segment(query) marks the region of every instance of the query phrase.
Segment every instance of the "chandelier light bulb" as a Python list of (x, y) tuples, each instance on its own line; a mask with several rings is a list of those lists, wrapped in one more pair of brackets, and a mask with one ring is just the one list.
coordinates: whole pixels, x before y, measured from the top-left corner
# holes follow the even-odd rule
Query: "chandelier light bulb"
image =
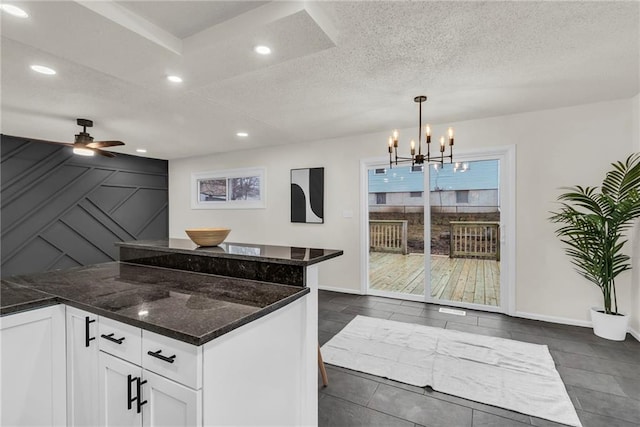
[[(399, 137), (399, 132), (395, 128), (388, 140), (389, 164), (390, 168), (401, 163), (410, 162), (412, 167), (416, 165), (431, 164), (439, 164), (441, 169), (445, 161), (453, 163), (454, 130), (450, 126), (444, 136), (440, 136), (440, 156), (431, 155), (430, 147), (432, 131), (430, 123), (423, 126), (422, 115), (422, 105), (428, 98), (424, 95), (414, 97), (414, 102), (418, 104), (418, 139), (410, 141), (410, 156), (405, 157), (398, 154)], [(422, 153), (422, 139), (423, 135), (425, 136), (426, 150), (425, 154)], [(445, 149), (448, 136), (449, 154), (445, 155)], [(457, 167), (461, 167), (467, 169), (462, 165), (458, 163)], [(424, 171), (423, 165), (420, 170)], [(416, 144), (418, 149), (416, 151)], [(436, 166), (433, 167), (438, 170)]]

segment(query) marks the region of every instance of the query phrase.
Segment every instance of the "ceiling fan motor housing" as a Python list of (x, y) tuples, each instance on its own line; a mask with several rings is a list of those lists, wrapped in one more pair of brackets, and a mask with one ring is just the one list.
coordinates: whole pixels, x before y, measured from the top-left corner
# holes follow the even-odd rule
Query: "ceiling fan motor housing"
[(81, 133), (75, 135), (75, 144), (81, 144), (85, 145), (92, 142), (94, 138), (88, 133), (86, 132), (79, 132)]
[(81, 126), (83, 127), (83, 131), (75, 135), (75, 144), (81, 144), (85, 145), (89, 143), (93, 142), (93, 138), (86, 130), (87, 127), (93, 127), (93, 121), (88, 119), (77, 118), (77, 125)]

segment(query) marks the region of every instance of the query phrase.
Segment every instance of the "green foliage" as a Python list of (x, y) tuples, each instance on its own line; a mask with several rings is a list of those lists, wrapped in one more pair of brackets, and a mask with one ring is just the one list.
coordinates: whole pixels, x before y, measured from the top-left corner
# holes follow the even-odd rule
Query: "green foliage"
[(559, 211), (551, 213), (550, 221), (561, 225), (555, 233), (567, 246), (565, 251), (571, 258), (577, 272), (600, 288), (603, 294), (606, 314), (617, 314), (618, 309), (615, 288), (615, 278), (621, 273), (631, 268), (630, 257), (621, 252), (626, 242), (625, 231), (632, 227), (634, 220), (640, 217), (640, 153), (634, 153), (624, 162), (612, 163), (612, 170), (607, 173), (599, 192), (597, 187), (586, 187), (576, 186), (563, 188), (566, 192), (557, 197), (561, 205)]

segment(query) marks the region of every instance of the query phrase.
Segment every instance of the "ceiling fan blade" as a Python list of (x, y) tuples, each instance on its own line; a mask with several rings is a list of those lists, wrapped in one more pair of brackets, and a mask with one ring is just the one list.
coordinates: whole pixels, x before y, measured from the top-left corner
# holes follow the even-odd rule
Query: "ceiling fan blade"
[(120, 141), (92, 141), (94, 142), (87, 143), (86, 146), (90, 148), (102, 148), (107, 147), (120, 146), (125, 145), (124, 142)]
[(116, 155), (110, 152), (94, 148), (91, 148), (94, 152), (100, 155), (111, 158), (116, 157)]

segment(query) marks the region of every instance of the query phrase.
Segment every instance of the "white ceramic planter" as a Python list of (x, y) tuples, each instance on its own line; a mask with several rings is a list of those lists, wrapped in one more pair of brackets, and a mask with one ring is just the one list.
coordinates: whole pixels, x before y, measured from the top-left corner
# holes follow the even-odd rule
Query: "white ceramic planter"
[(600, 337), (611, 340), (620, 341), (625, 340), (629, 319), (629, 315), (612, 315), (603, 313), (597, 310), (605, 310), (592, 307), (590, 311), (593, 326), (594, 334)]

